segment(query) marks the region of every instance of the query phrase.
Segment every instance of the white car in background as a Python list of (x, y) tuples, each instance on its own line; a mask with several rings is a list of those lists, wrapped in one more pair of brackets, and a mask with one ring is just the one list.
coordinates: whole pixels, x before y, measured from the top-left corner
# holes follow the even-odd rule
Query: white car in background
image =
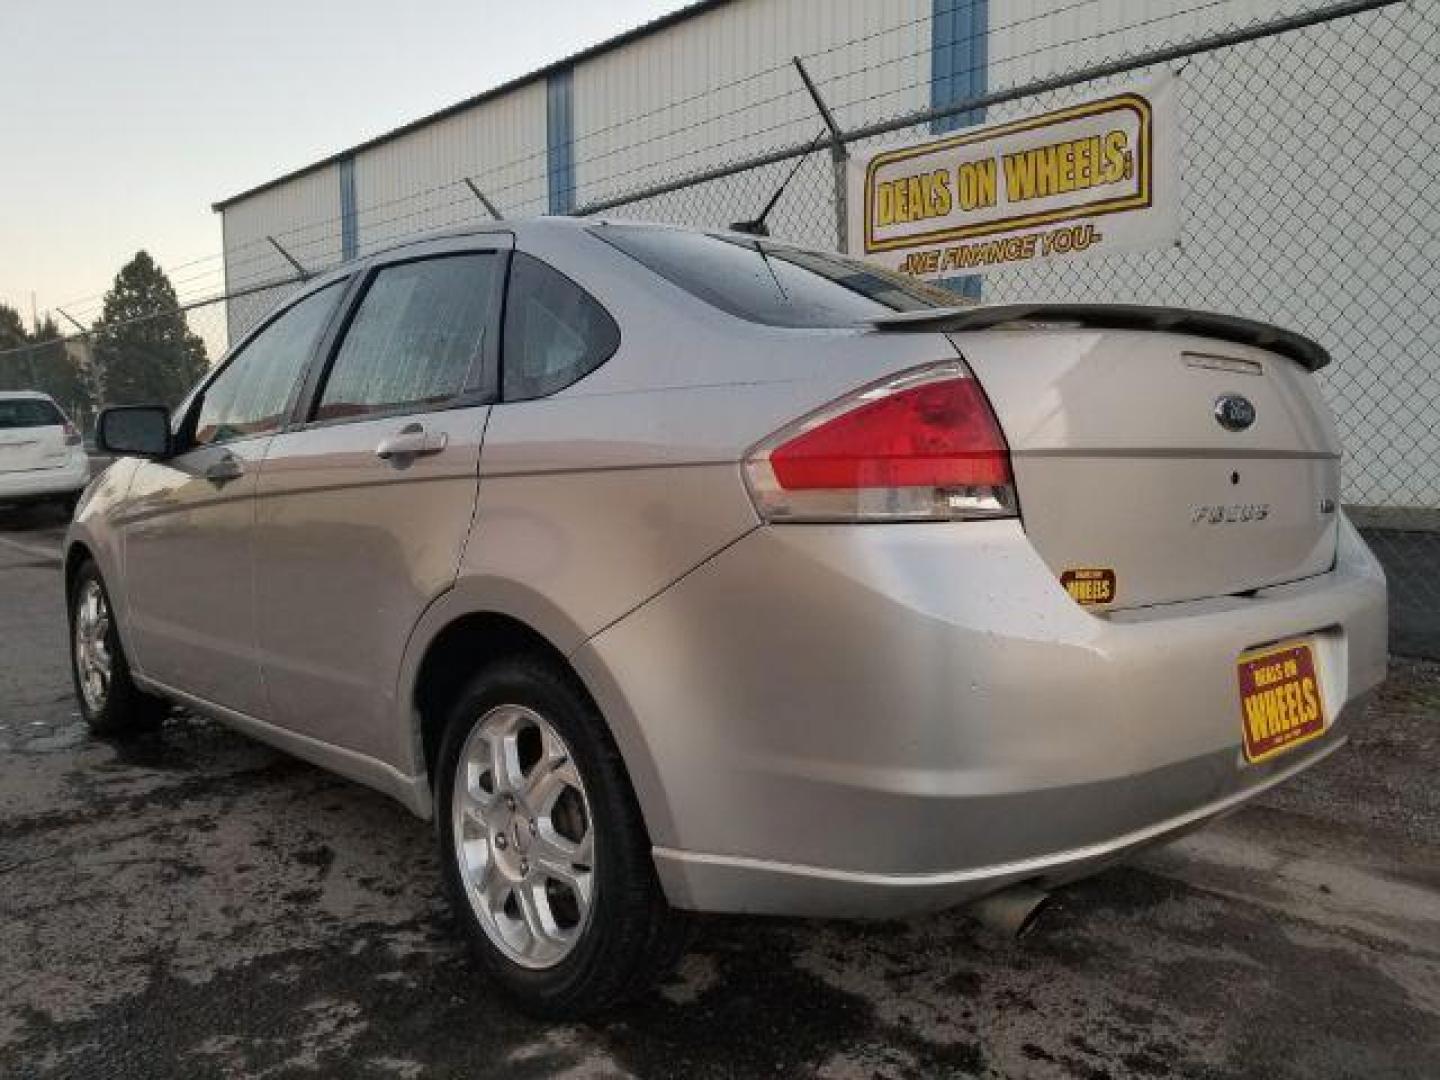
[(72, 509), (90, 478), (90, 464), (80, 433), (50, 396), (34, 391), (0, 391), (0, 504), (19, 502), (54, 502)]

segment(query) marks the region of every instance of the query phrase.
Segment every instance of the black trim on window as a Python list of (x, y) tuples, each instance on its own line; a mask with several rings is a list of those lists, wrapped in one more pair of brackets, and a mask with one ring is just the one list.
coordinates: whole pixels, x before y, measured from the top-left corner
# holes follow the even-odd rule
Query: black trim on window
[[(622, 331), (618, 322), (606, 307), (593, 294), (551, 263), (528, 252), (516, 250), (512, 252), (506, 270), (503, 302), (500, 314), (500, 330), (498, 345), (498, 358), (495, 368), (495, 384), (496, 400), (512, 402), (544, 399), (571, 387), (601, 368), (618, 352), (622, 342)], [(506, 354), (506, 334), (509, 320), (512, 283), (519, 257), (530, 260), (559, 277), (592, 303), (608, 322), (613, 334), (612, 346), (592, 364), (568, 382), (550, 389), (546, 393), (524, 397), (510, 397), (504, 393), (504, 365)]]
[[(249, 330), (224, 357), (222, 362), (205, 376), (184, 401), (177, 413), (180, 419), (174, 430), (176, 456), (204, 447), (233, 444), (270, 436), (288, 430), (296, 406), (303, 392), (320, 345), (325, 342), (345, 306), (355, 278), (347, 273), (304, 290), (274, 310)], [(330, 313), (326, 325), (301, 367), (302, 376), (292, 388), (280, 422), (274, 430), (247, 435), (214, 443), (198, 444), (194, 441), (195, 427), (202, 401), (210, 388), (250, 346), (257, 337), (299, 305), (314, 296), (337, 286), (342, 286), (335, 306)]]
[(328, 369), (329, 358), (348, 326), (359, 297), (363, 295), (370, 272), (369, 266), (362, 266), (350, 275), (335, 314), (319, 341), (316, 349), (309, 361), (297, 392), (291, 402), (283, 432), (289, 432), (303, 428), (309, 412), (320, 373)]
[[(475, 247), (420, 254), (401, 258), (377, 259), (355, 275), (354, 285), (342, 304), (342, 316), (324, 338), (315, 363), (307, 374), (287, 432), (366, 422), (393, 417), (475, 407), (496, 401), (495, 385), (503, 323), (503, 291), (509, 268), (509, 248)], [(422, 405), (404, 404), (388, 409), (323, 420), (313, 419), (340, 349), (376, 278), (385, 270), (413, 263), (478, 255), (493, 256), (500, 260), (491, 289), (487, 329), (478, 355), (472, 361), (461, 391), (443, 402)]]

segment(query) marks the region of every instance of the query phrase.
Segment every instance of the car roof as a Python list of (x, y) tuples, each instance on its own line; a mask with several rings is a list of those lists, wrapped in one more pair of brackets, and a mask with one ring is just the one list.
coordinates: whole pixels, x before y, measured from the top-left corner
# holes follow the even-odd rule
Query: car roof
[(51, 396), (42, 392), (25, 390), (14, 391), (8, 390), (0, 390), (0, 400), (11, 400), (18, 399), (54, 401)]
[[(698, 228), (642, 219), (595, 217), (587, 218), (544, 215), (533, 218), (511, 220), (504, 219), (430, 233), (396, 242), (315, 274), (307, 281), (307, 285), (317, 288), (353, 273), (358, 268), (409, 248), (489, 235), (502, 234), (511, 236), (518, 247), (530, 238), (573, 238), (597, 226), (626, 226), (734, 237), (755, 241), (755, 236), (722, 228)], [(802, 246), (770, 237), (762, 237), (769, 243), (791, 247)]]
[(398, 241), (365, 253), (348, 261), (316, 273), (306, 281), (307, 286), (320, 287), (354, 273), (357, 269), (406, 249), (488, 235), (507, 235), (518, 241), (530, 236), (560, 233), (573, 235), (591, 222), (582, 219), (545, 216), (526, 220), (501, 220), (438, 231)]
[(759, 237), (721, 227), (698, 227), (638, 218), (615, 218), (602, 216), (582, 218), (565, 215), (542, 215), (533, 218), (510, 220), (505, 219), (438, 232), (400, 242), (368, 254), (366, 258), (384, 255), (391, 251), (421, 243), (498, 232), (512, 234), (518, 241), (533, 236), (574, 235), (597, 226), (625, 226), (710, 235), (733, 236), (750, 240), (760, 239), (788, 246), (801, 246), (769, 236)]

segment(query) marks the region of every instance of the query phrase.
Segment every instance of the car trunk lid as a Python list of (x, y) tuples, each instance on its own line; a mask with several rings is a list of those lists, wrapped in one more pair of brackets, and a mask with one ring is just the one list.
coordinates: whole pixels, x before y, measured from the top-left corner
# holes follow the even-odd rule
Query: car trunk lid
[(1339, 440), (1310, 372), (1329, 359), (1313, 341), (1260, 324), (1158, 309), (1148, 329), (1149, 309), (1024, 308), (1023, 313), (993, 319), (994, 309), (966, 309), (950, 320), (911, 320), (914, 329), (945, 329), (984, 387), (1009, 442), (1023, 525), (1041, 556), (1077, 599), (1100, 609), (1134, 607), (1240, 593), (1325, 572), (1332, 565), (1336, 543), (1339, 470)]

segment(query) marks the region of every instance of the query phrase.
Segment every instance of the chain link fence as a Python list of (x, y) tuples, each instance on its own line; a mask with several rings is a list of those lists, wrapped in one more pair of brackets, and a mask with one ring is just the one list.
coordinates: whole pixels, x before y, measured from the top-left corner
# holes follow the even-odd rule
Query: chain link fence
[[(989, 272), (964, 283), (965, 292), (993, 302), (1034, 299), (1148, 303), (1207, 308), (1280, 323), (1319, 339), (1335, 360), (1319, 377), (1346, 446), (1343, 498), (1391, 572), (1397, 649), (1440, 654), (1440, 255), (1440, 127), (1433, 105), (1440, 97), (1440, 4), (1433, 0), (1308, 6), (1285, 18), (1161, 45), (1129, 57), (1088, 53), (1089, 68), (1036, 74), (1035, 65), (991, 57), (991, 89), (979, 98), (845, 131), (835, 140), (813, 112), (814, 149), (795, 142), (721, 166), (593, 200), (575, 212), (715, 228), (753, 219), (784, 183), (785, 187), (766, 221), (773, 236), (813, 246), (836, 247), (837, 182), (830, 147), (841, 144), (853, 151), (910, 140), (956, 123), (994, 123), (1048, 109), (1168, 70), (1180, 74), (1181, 241), (1172, 248), (1051, 261)], [(110, 400), (103, 375), (107, 366), (151, 363), (142, 349), (97, 364), (103, 327), (61, 342), (0, 353), (0, 388), (26, 381), (45, 389), (45, 375), (68, 363), (80, 373), (58, 398), (82, 419)], [(154, 320), (179, 318), (203, 341), (209, 361), (296, 287), (282, 282), (156, 314)], [(437, 193), (445, 213), (430, 209), (417, 233), (475, 218), (473, 197), (457, 184)], [(797, 84), (801, 106), (783, 132), (792, 141), (810, 100)], [(391, 242), (412, 236), (398, 214), (384, 237)], [(845, 85), (833, 71), (818, 87), (822, 96)], [(334, 238), (317, 222), (320, 247), (331, 250)], [(831, 102), (843, 122), (849, 103)]]
[[(1170, 70), (1179, 72), (1181, 101), (1181, 240), (1174, 248), (1059, 260), (988, 272), (977, 285), (985, 302), (1046, 299), (1159, 304), (1230, 312), (1295, 328), (1323, 343), (1335, 360), (1319, 377), (1345, 446), (1342, 498), (1391, 574), (1396, 649), (1440, 656), (1440, 167), (1440, 125), (1433, 108), (1440, 95), (1440, 3), (1416, 2), (1381, 6), (1321, 21), (1157, 64), (1141, 55), (1108, 75), (1034, 93), (1007, 87), (982, 122), (1000, 123)], [(713, 228), (754, 217), (793, 166), (782, 159), (663, 193), (606, 200), (603, 214)], [(835, 184), (827, 154), (809, 155), (767, 220), (772, 234), (798, 243), (833, 247)], [(926, 137), (931, 119), (848, 143), (853, 151)]]
[(96, 413), (107, 406), (162, 401), (173, 406), (228, 349), (233, 326), (251, 327), (300, 286), (299, 279), (253, 288), (237, 294), (204, 299), (107, 322), (98, 319), (87, 331), (0, 351), (0, 390), (36, 390), (49, 394), (87, 436), (91, 434)]

